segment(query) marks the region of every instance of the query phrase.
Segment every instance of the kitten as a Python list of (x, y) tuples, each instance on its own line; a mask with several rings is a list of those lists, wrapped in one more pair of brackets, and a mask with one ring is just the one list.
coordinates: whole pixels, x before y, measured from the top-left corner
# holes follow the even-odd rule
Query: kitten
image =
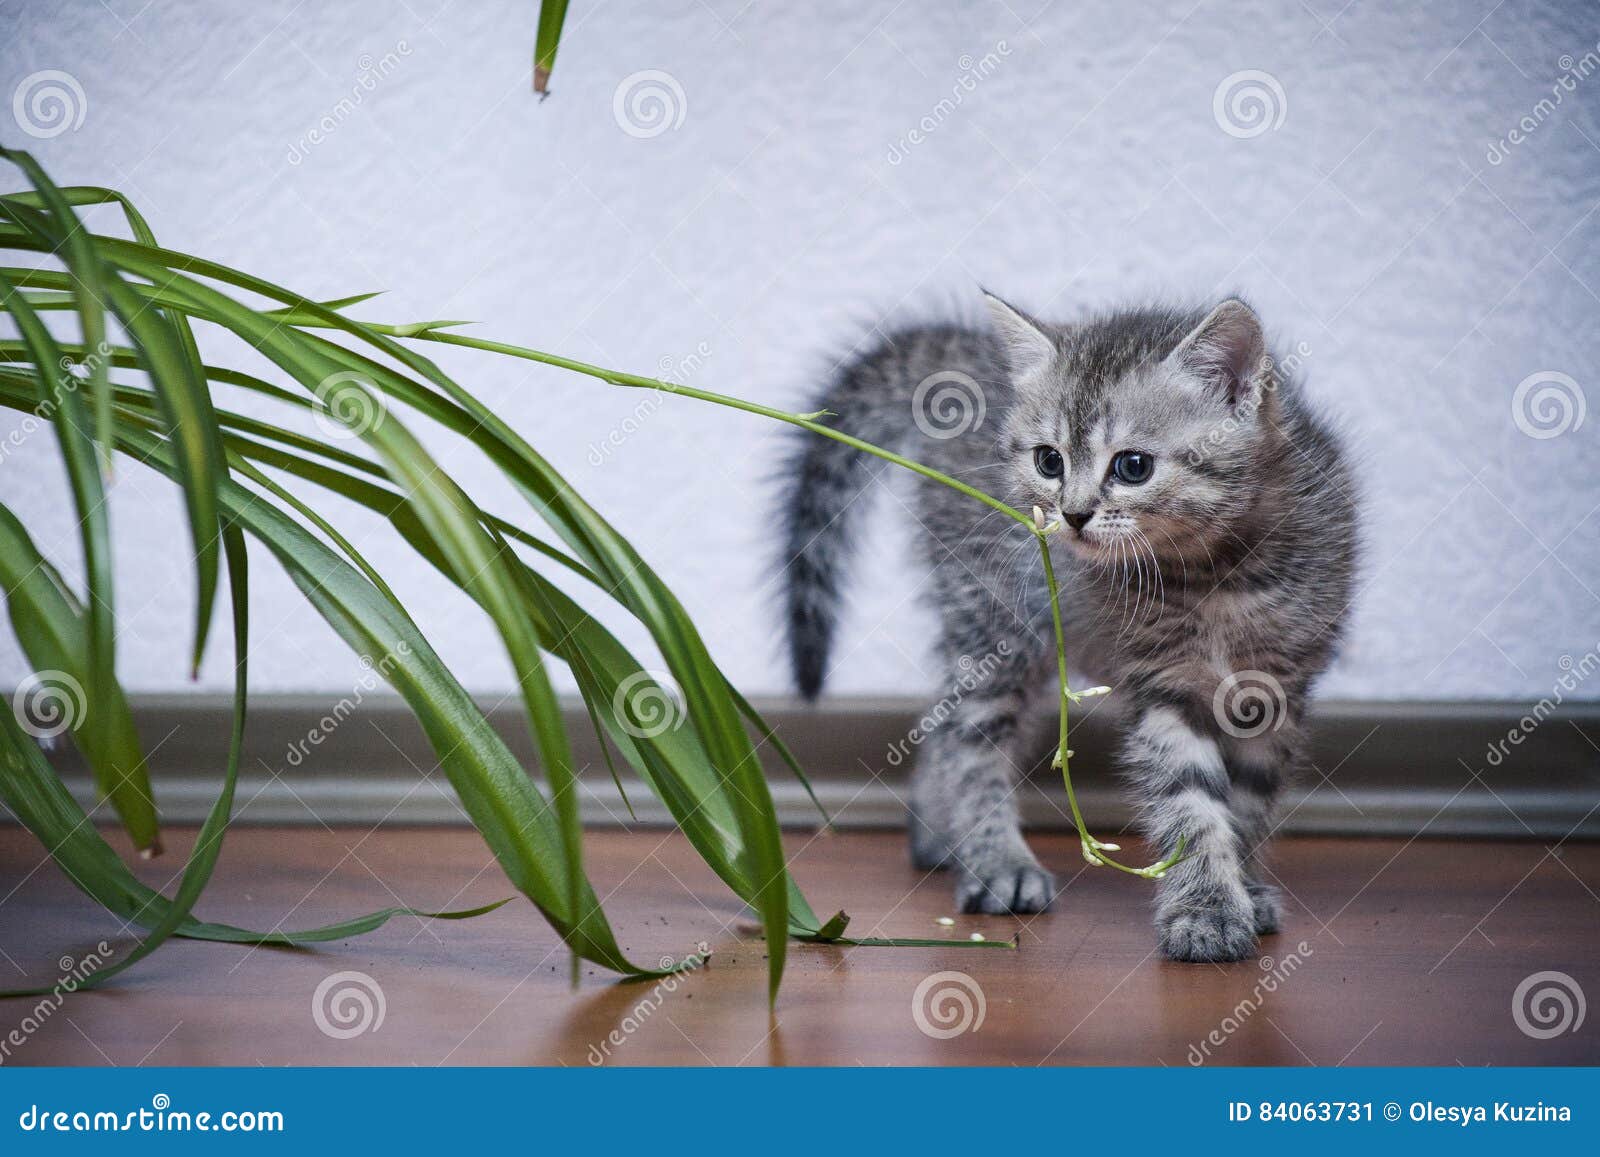
[[(1121, 761), (1145, 833), (1164, 857), (1184, 841), (1185, 856), (1157, 885), (1155, 922), (1161, 951), (1177, 961), (1228, 961), (1246, 957), (1279, 922), (1278, 892), (1264, 880), (1260, 858), (1283, 780), (1307, 762), (1305, 713), (1309, 688), (1333, 657), (1350, 599), (1356, 552), (1356, 511), (1350, 474), (1333, 432), (1304, 402), (1293, 376), (1271, 357), (1256, 313), (1236, 298), (1208, 310), (1129, 308), (1068, 325), (1046, 325), (989, 296), (990, 329), (941, 324), (897, 331), (844, 365), (816, 403), (839, 429), (927, 463), (1026, 512), (1036, 505), (1061, 527), (1051, 538), (1072, 667), (1112, 686), (1125, 714)], [(943, 700), (942, 720), (920, 749), (911, 789), (911, 858), (917, 868), (954, 867), (957, 904), (965, 912), (1040, 912), (1057, 890), (1021, 836), (1015, 794), (1032, 720), (1056, 713), (1054, 636), (1039, 551), (1027, 528), (945, 486), (919, 481), (915, 516), (939, 621), (938, 650), (959, 691)], [(834, 441), (806, 434), (792, 458), (784, 520), (789, 644), (798, 689), (814, 699), (825, 678), (844, 566), (864, 493), (886, 464)]]

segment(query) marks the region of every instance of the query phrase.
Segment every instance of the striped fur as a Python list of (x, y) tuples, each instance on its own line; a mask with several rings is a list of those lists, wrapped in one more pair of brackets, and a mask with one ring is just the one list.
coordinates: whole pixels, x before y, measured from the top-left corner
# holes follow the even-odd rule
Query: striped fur
[[(1346, 620), (1357, 554), (1354, 484), (1333, 431), (1308, 407), (1292, 372), (1271, 355), (1254, 311), (1231, 298), (1212, 309), (1126, 308), (1070, 325), (1045, 325), (991, 297), (991, 326), (936, 325), (897, 330), (843, 365), (817, 402), (844, 431), (908, 454), (1026, 510), (1036, 505), (1061, 526), (1052, 539), (1074, 668), (1114, 687), (1126, 721), (1121, 765), (1147, 835), (1165, 852), (1184, 842), (1186, 855), (1157, 888), (1156, 923), (1161, 950), (1176, 960), (1238, 960), (1279, 923), (1278, 902), (1261, 861), (1283, 779), (1306, 761), (1303, 718), (1312, 681), (1330, 664)], [(1034, 723), (1054, 716), (1054, 651), (1047, 595), (1035, 544), (1025, 528), (945, 487), (923, 482), (917, 492), (918, 543), (940, 624), (936, 648), (954, 687), (982, 656), (983, 682), (944, 699), (943, 721), (920, 752), (912, 789), (911, 847), (916, 865), (955, 868), (957, 900), (963, 911), (1032, 912), (1048, 907), (1056, 887), (1021, 837), (1014, 792), (1033, 756)], [(809, 699), (824, 685), (852, 533), (882, 464), (832, 440), (808, 436), (795, 444), (785, 505), (786, 620), (795, 679)], [(1112, 458), (1127, 449), (1154, 456), (1154, 472), (1140, 485), (1117, 478)], [(1059, 478), (1041, 473), (1037, 447), (1053, 447), (1065, 461)], [(966, 425), (940, 389), (975, 391)]]

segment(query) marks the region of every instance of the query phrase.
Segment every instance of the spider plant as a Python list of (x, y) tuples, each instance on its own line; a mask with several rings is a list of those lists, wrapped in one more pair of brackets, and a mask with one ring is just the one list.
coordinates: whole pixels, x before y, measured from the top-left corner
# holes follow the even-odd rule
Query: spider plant
[[(230, 820), (248, 701), (248, 534), (263, 546), (348, 647), (383, 674), (415, 714), (465, 810), (512, 883), (560, 934), (573, 955), (631, 978), (669, 972), (628, 959), (585, 872), (576, 772), (548, 665), (568, 667), (614, 774), (613, 748), (664, 805), (705, 862), (758, 915), (769, 945), (768, 995), (775, 1000), (789, 940), (912, 946), (948, 940), (847, 939), (844, 912), (822, 921), (788, 873), (758, 747), (769, 743), (804, 784), (804, 772), (776, 734), (722, 674), (685, 610), (644, 560), (518, 433), (417, 350), (421, 342), (452, 344), (559, 366), (618, 385), (672, 392), (802, 426), (956, 488), (1034, 528), (1048, 575), (1050, 526), (922, 465), (832, 430), (821, 419), (450, 332), (451, 322), (381, 325), (354, 320), (344, 312), (367, 297), (321, 302), (204, 258), (162, 248), (133, 204), (113, 189), (57, 186), (28, 154), (0, 149), (32, 188), (0, 199), (0, 248), (39, 255), (57, 267), (0, 266), (0, 305), (18, 335), (0, 341), (0, 404), (24, 414), (24, 430), (50, 425), (60, 447), (77, 516), (85, 579), (81, 598), (42, 554), (19, 519), (0, 503), (0, 580), (12, 626), (39, 689), (70, 691), (60, 717), (133, 845), (148, 855), (159, 851), (159, 821), (147, 766), (116, 671), (115, 607), (105, 500), (114, 455), (122, 454), (176, 482), (184, 498), (197, 593), (191, 665), (198, 670), (222, 579), (232, 608), (233, 724), (219, 792), (170, 898), (140, 882), (102, 836), (41, 753), (24, 710), (0, 711), (0, 797), (83, 892), (146, 936), (131, 952), (78, 985), (94, 985), (131, 966), (170, 937), (299, 945), (371, 931), (399, 913), (454, 920), (490, 910), (432, 913), (393, 907), (313, 930), (263, 932), (200, 920), (191, 913), (211, 874)], [(373, 511), (488, 616), (509, 659), (545, 781), (541, 787), (515, 759), (376, 569), (327, 517), (278, 478), (316, 486)], [(510, 482), (550, 538), (484, 509), (424, 450), (411, 425), (425, 420), (461, 435)], [(676, 686), (669, 690), (549, 574), (573, 574), (643, 624)], [(195, 326), (230, 331), (270, 359), (290, 386), (203, 359)], [(218, 404), (218, 386), (269, 399), (348, 435), (318, 438)], [(1151, 876), (1173, 861), (1135, 870), (1113, 862), (1083, 824), (1067, 771), (1067, 706), (1085, 694), (1070, 691), (1062, 665), (1060, 765), (1088, 859)], [(90, 231), (76, 210), (100, 204), (119, 208), (130, 237)], [(649, 713), (674, 692), (683, 698), (679, 726), (657, 728)], [(75, 338), (63, 339), (44, 319), (51, 313), (76, 315)]]

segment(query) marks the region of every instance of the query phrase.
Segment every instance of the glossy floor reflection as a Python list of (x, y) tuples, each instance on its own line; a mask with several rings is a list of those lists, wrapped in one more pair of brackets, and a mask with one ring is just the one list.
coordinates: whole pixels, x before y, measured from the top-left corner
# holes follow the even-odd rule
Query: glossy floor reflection
[[(375, 934), (312, 951), (174, 942), (102, 991), (76, 994), (40, 1018), (35, 1001), (0, 1001), (0, 1034), (22, 1032), (5, 1061), (14, 1064), (1071, 1064), (1528, 1064), (1600, 1062), (1600, 1012), (1552, 1034), (1562, 1015), (1555, 988), (1600, 999), (1600, 845), (1299, 838), (1281, 844), (1272, 867), (1289, 894), (1286, 931), (1263, 942), (1262, 959), (1229, 966), (1178, 966), (1156, 959), (1146, 914), (1149, 884), (1082, 865), (1074, 838), (1041, 837), (1036, 844), (1066, 886), (1054, 912), (1022, 920), (954, 915), (946, 878), (912, 871), (897, 833), (789, 837), (797, 877), (820, 913), (847, 907), (855, 934), (950, 938), (949, 947), (901, 949), (794, 946), (775, 1015), (766, 1007), (765, 950), (733, 899), (677, 835), (656, 831), (590, 835), (590, 866), (624, 948), (640, 963), (710, 949), (705, 967), (669, 982), (618, 985), (586, 965), (574, 992), (559, 942), (525, 902), (464, 923), (399, 920)], [(201, 916), (259, 927), (310, 927), (390, 904), (461, 908), (511, 894), (476, 834), (454, 829), (331, 830), (244, 828), (232, 833)], [(0, 969), (15, 984), (55, 981), (60, 959), (130, 938), (73, 889), (22, 830), (0, 827)], [(176, 832), (167, 859), (139, 871), (159, 886), (180, 868), (190, 833)], [(1018, 951), (970, 947), (970, 934), (1020, 938)]]

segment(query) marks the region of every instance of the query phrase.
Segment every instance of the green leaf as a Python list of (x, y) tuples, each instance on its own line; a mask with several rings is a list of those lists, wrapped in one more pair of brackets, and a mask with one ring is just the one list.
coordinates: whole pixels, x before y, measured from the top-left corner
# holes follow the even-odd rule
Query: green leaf
[[(46, 235), (54, 240), (73, 278), (72, 296), (80, 317), (83, 345), (92, 352), (106, 344), (106, 274), (91, 237), (70, 206), (69, 201), (28, 153), (0, 148), (0, 156), (21, 168), (37, 191), (31, 198), (8, 198), (0, 211)], [(95, 427), (103, 456), (102, 466), (109, 470), (112, 453), (111, 402), (107, 368), (99, 358), (87, 361), (96, 405)], [(28, 205), (48, 210), (48, 216), (24, 212)]]
[[(100, 311), (108, 304), (139, 347), (142, 367), (148, 371), (162, 401), (169, 431), (183, 449), (184, 491), (194, 547), (197, 582), (196, 621), (190, 674), (197, 674), (209, 630), (220, 562), (215, 491), (221, 456), (197, 345), (186, 319), (174, 311), (145, 309), (127, 283), (108, 264), (103, 237), (87, 232), (70, 205), (115, 202), (142, 243), (154, 245), (154, 234), (126, 198), (104, 189), (59, 190), (27, 153), (0, 150), (0, 156), (23, 168), (36, 192), (0, 199), (0, 210), (24, 226), (32, 221), (32, 247), (48, 252), (66, 246), (69, 268), (80, 282), (71, 287)], [(111, 396), (106, 380), (104, 328), (91, 334), (86, 321), (83, 343), (94, 378), (102, 438), (109, 438)], [(28, 208), (35, 203), (51, 208), (55, 224)]]
[[(747, 873), (757, 889), (755, 904), (769, 937), (769, 996), (775, 999), (787, 952), (783, 934), (788, 922), (788, 882), (775, 808), (740, 711), (686, 612), (644, 561), (514, 430), (425, 358), (384, 335), (262, 280), (196, 257), (105, 238), (101, 242), (112, 262), (143, 273), (184, 304), (211, 311), (242, 335), (259, 331), (259, 320), (226, 297), (173, 270), (180, 267), (298, 307), (381, 351), (444, 393), (445, 399), (412, 379), (311, 335), (298, 334), (293, 342), (276, 332), (264, 336), (258, 348), (304, 382), (306, 371), (295, 364), (300, 358), (324, 356), (350, 374), (367, 375), (380, 389), (451, 427), (464, 415), (469, 423), (462, 431), (493, 460), (583, 561), (605, 581), (607, 590), (649, 628), (705, 740), (708, 760), (749, 806), (735, 810)], [(492, 614), (504, 634), (509, 632), (497, 576), (485, 588), (497, 599)], [(409, 458), (390, 455), (387, 462), (410, 493)], [(435, 533), (450, 523), (425, 501), (418, 510), (435, 518)], [(430, 476), (421, 479), (422, 498), (441, 482)], [(458, 552), (469, 536), (449, 543)], [(368, 440), (381, 450), (380, 438)]]
[(115, 679), (104, 685), (93, 681), (87, 668), (84, 618), (71, 595), (10, 510), (0, 504), (0, 575), (13, 630), (38, 679), (40, 693), (53, 698), (94, 776), (102, 796), (109, 800), (137, 848), (158, 852), (158, 824), (141, 745), (124, 694)]
[(542, 97), (548, 94), (548, 82), (555, 60), (567, 7), (567, 0), (541, 0), (534, 59), (533, 90)]
[[(39, 752), (6, 713), (0, 713), (0, 799), (46, 844), (54, 861), (78, 888), (123, 922), (150, 928), (165, 919), (173, 902), (138, 881), (108, 845)], [(489, 912), (508, 902), (503, 900), (487, 906), (456, 912), (427, 912), (396, 906), (323, 927), (293, 931), (255, 931), (226, 924), (201, 922), (189, 917), (178, 924), (175, 934), (187, 938), (241, 944), (293, 946), (339, 940), (374, 930), (398, 915), (442, 919), (463, 919)], [(0, 996), (31, 995), (35, 990), (0, 992)]]
[[(553, 810), (409, 618), (398, 611), (376, 587), (268, 501), (229, 480), (219, 493), (227, 516), (269, 549), (312, 605), (358, 655), (364, 656), (401, 694), (414, 711), (459, 799), (513, 884), (531, 899), (579, 955), (619, 972), (643, 976), (659, 971), (635, 966), (623, 954), (586, 878), (577, 877), (578, 904), (571, 905), (571, 883)], [(172, 476), (176, 471), (168, 450), (153, 436), (124, 429), (121, 440), (153, 467)]]

